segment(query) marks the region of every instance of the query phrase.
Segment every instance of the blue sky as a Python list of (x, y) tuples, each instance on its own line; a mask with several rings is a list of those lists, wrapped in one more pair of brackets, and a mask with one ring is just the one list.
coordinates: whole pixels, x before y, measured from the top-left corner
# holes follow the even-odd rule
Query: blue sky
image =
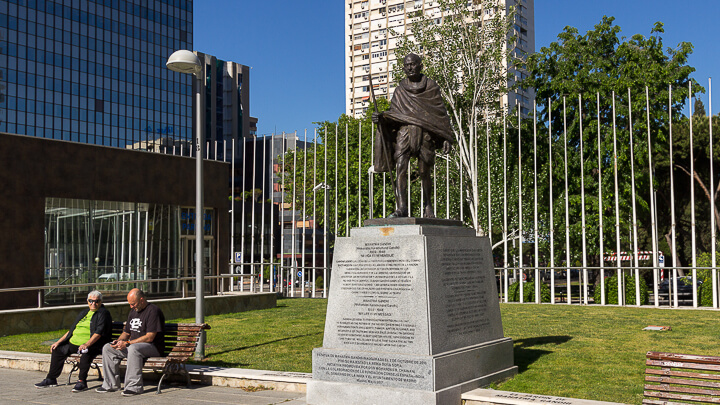
[[(302, 1), (280, 0), (194, 0), (194, 45), (197, 50), (228, 60), (250, 66), (250, 113), (259, 119), (258, 134), (313, 130), (315, 121), (336, 120), (345, 110), (344, 0), (308, 0)], [(638, 33), (648, 36), (656, 20), (665, 23), (664, 47), (675, 47), (681, 41), (693, 42), (694, 51), (688, 63), (697, 69), (693, 77), (707, 89), (708, 77), (713, 77), (713, 113), (720, 113), (720, 36), (715, 29), (720, 13), (720, 0), (535, 0), (536, 50), (551, 43), (566, 26), (574, 26), (583, 34), (600, 21), (603, 15), (614, 16), (626, 38)], [(707, 93), (700, 97), (709, 110)]]

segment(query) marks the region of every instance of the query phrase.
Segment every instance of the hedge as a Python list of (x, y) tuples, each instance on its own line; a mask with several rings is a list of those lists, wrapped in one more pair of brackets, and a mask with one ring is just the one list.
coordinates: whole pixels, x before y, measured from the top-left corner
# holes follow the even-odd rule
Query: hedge
[[(618, 282), (617, 275), (615, 275), (605, 279), (605, 292), (606, 304), (618, 304)], [(635, 282), (635, 276), (624, 275), (625, 285), (625, 305), (636, 305)], [(647, 285), (644, 279), (640, 276), (640, 298), (641, 304), (649, 304), (649, 293)], [(594, 297), (594, 301), (597, 305), (601, 303), (601, 288), (595, 288)]]
[[(523, 283), (523, 302), (535, 302), (535, 282), (533, 281)], [(519, 282), (515, 282), (508, 287), (508, 302), (519, 302)], [(550, 302), (550, 289), (548, 285), (541, 282), (540, 294), (541, 298), (541, 302)]]

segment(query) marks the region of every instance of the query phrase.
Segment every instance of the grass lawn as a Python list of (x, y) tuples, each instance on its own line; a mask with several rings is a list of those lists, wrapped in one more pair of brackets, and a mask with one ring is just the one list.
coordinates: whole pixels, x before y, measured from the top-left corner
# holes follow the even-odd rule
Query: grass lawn
[[(518, 376), (498, 386), (501, 390), (637, 404), (642, 402), (645, 352), (650, 351), (663, 351), (695, 354), (720, 355), (718, 312), (705, 310), (676, 310), (648, 308), (553, 305), (501, 304), (505, 335), (512, 338), (515, 344), (515, 363), (519, 368)], [(672, 331), (642, 331), (648, 325), (672, 326)]]
[[(718, 312), (705, 310), (681, 310), (565, 305), (501, 304), (505, 334), (515, 342), (515, 363), (519, 368), (518, 376), (494, 387), (501, 390), (637, 404), (641, 404), (645, 353), (650, 350), (697, 354), (720, 355)], [(212, 328), (209, 332), (206, 352), (208, 365), (284, 371), (311, 372), (311, 349), (322, 345), (326, 300), (320, 299), (279, 299), (278, 308), (206, 317)], [(60, 337), (64, 331), (0, 337), (0, 350), (48, 352), (47, 341)], [(647, 325), (672, 326), (672, 331), (641, 331)]]

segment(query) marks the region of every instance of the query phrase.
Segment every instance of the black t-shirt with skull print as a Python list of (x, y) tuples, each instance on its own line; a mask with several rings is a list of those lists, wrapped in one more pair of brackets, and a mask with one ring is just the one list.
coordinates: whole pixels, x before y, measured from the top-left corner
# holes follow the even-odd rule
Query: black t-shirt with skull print
[(156, 305), (149, 303), (142, 311), (138, 312), (134, 309), (131, 309), (123, 331), (130, 334), (130, 340), (134, 340), (151, 332), (157, 332), (152, 344), (156, 346), (161, 356), (164, 355), (163, 333), (163, 329), (165, 321), (163, 312)]

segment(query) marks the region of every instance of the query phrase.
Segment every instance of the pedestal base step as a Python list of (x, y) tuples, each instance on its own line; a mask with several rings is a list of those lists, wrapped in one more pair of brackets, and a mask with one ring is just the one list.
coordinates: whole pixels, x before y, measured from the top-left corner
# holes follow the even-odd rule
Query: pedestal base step
[(438, 391), (426, 391), (371, 385), (313, 380), (308, 382), (307, 391), (307, 405), (390, 405), (461, 405), (462, 397), (462, 392), (477, 387), (486, 386), (492, 382), (510, 378), (517, 373), (517, 367), (513, 366), (502, 371)]
[(463, 394), (461, 398), (465, 401), (465, 405), (619, 405), (618, 403), (580, 399), (521, 393), (510, 392), (485, 389), (476, 389)]

